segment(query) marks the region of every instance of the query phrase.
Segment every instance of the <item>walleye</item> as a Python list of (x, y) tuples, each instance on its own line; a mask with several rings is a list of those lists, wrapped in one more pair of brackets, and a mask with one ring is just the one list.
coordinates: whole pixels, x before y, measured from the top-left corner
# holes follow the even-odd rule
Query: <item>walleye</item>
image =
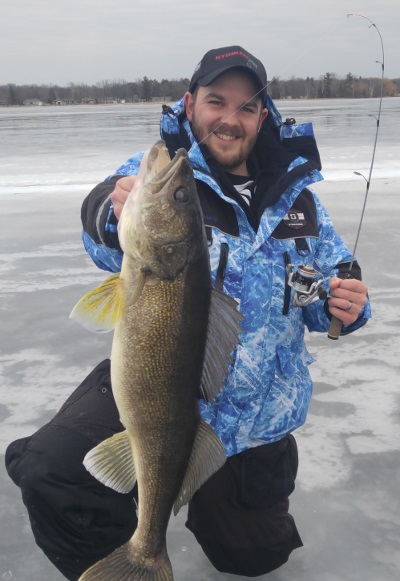
[(212, 288), (208, 250), (202, 214), (192, 170), (185, 150), (180, 149), (171, 161), (164, 142), (158, 141), (143, 158), (135, 184), (125, 203), (118, 225), (119, 241), (124, 252), (121, 273), (112, 276), (78, 302), (70, 316), (96, 331), (114, 330), (111, 358), (111, 378), (114, 396), (125, 430), (101, 443), (86, 455), (83, 465), (102, 483), (120, 492), (128, 492), (138, 483), (138, 523), (135, 533), (127, 543), (91, 567), (81, 576), (80, 581), (114, 581), (118, 580), (169, 581), (174, 579), (166, 548), (166, 532), (172, 508), (176, 514), (195, 492), (226, 460), (224, 447), (210, 426), (200, 419), (198, 397), (212, 401), (221, 387), (233, 351), (237, 344), (242, 316), (238, 310), (236, 301), (220, 291)]

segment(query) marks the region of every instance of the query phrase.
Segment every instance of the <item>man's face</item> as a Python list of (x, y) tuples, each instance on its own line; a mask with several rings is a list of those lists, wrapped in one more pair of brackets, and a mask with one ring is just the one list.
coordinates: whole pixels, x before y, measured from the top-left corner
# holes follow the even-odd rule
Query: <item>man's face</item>
[(204, 142), (213, 156), (227, 172), (238, 175), (248, 175), (246, 162), (257, 138), (257, 134), (268, 113), (267, 109), (263, 107), (260, 96), (254, 97), (257, 92), (257, 88), (251, 77), (239, 71), (229, 71), (220, 75), (213, 83), (206, 87), (198, 87), (193, 95), (189, 93), (185, 93), (185, 101), (187, 118), (191, 122), (194, 135), (199, 142)]

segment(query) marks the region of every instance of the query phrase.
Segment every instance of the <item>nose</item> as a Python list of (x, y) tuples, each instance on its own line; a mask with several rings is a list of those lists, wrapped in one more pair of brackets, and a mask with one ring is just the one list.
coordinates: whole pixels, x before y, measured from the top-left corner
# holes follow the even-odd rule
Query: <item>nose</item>
[(238, 125), (239, 123), (239, 116), (238, 118), (239, 111), (236, 107), (232, 106), (231, 107), (227, 107), (224, 111), (224, 115), (222, 121), (223, 124), (229, 127), (233, 127)]

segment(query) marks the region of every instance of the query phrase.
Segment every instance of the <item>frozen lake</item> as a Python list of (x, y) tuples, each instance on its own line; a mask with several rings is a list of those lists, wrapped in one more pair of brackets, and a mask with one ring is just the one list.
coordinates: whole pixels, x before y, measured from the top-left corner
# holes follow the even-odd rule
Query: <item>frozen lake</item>
[[(124, 104), (126, 105), (0, 108), (0, 132), (1, 146), (0, 173), (0, 194), (29, 193), (55, 191), (87, 191), (89, 186), (114, 172), (121, 162), (138, 150), (147, 149), (159, 137), (158, 128), (162, 104)], [(351, 172), (358, 171), (367, 173), (370, 163), (376, 123), (372, 116), (377, 114), (379, 103), (378, 99), (355, 100), (283, 101), (279, 103), (283, 118), (295, 117), (298, 122), (312, 120), (322, 156), (325, 178), (330, 179), (358, 179)], [(374, 177), (400, 176), (399, 134), (400, 98), (391, 98), (383, 101), (379, 141), (375, 165)]]
[[(370, 195), (357, 254), (370, 290), (374, 319), (358, 333), (335, 342), (322, 335), (308, 336), (309, 349), (318, 361), (310, 368), (316, 385), (306, 425), (295, 433), (299, 445), (300, 463), (297, 487), (291, 498), (291, 508), (304, 544), (280, 570), (261, 578), (270, 581), (394, 581), (400, 578), (400, 343), (399, 270), (400, 231), (397, 223), (400, 212), (400, 99), (385, 99)], [(158, 137), (159, 105), (137, 105), (19, 108), (0, 108), (0, 199), (2, 206), (0, 237), (1, 396), (0, 405), (0, 454), (11, 440), (28, 435), (47, 422), (85, 375), (103, 358), (109, 355), (111, 336), (93, 336), (67, 318), (76, 301), (105, 277), (84, 253), (81, 242), (80, 205), (90, 188), (115, 170), (131, 153), (150, 146)], [(334, 101), (287, 101), (278, 103), (284, 117), (295, 117), (298, 122), (312, 120), (317, 135), (326, 181), (315, 187), (348, 245), (353, 247), (365, 191), (365, 181), (352, 172), (359, 171), (368, 176), (376, 124), (378, 100)], [(0, 472), (0, 581), (61, 581), (62, 577), (36, 547), (19, 491), (8, 478), (3, 463)], [(168, 547), (177, 581), (232, 581), (239, 578), (214, 571), (189, 531), (184, 528), (185, 510), (169, 522)]]

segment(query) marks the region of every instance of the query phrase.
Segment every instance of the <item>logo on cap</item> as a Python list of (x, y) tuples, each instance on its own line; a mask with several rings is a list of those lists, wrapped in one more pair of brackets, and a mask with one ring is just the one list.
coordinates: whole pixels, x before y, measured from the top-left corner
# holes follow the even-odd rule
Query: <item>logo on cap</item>
[(219, 55), (216, 55), (215, 59), (218, 60), (234, 56), (241, 56), (247, 59), (249, 59), (248, 55), (241, 51), (233, 51), (231, 52)]

